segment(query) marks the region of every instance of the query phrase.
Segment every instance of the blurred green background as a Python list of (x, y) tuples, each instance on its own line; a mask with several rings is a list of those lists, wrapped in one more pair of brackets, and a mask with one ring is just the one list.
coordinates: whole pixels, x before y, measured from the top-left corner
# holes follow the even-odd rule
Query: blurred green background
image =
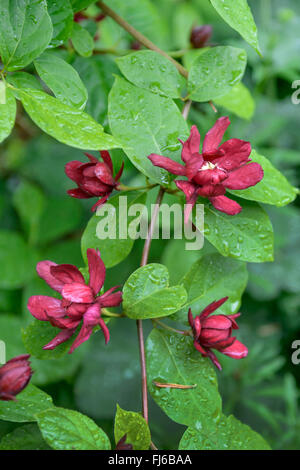
[[(91, 201), (72, 200), (65, 191), (73, 185), (64, 174), (64, 163), (78, 159), (84, 161), (83, 153), (59, 143), (39, 131), (20, 108), (14, 132), (0, 147), (0, 339), (7, 342), (7, 359), (25, 351), (21, 338), (21, 328), (32, 320), (25, 303), (31, 294), (47, 294), (51, 292), (35, 273), (36, 261), (44, 259), (83, 266), (79, 240), (90, 215)], [(276, 250), (274, 263), (249, 264), (249, 283), (243, 299), (239, 338), (249, 347), (249, 356), (241, 362), (222, 357), (223, 371), (218, 376), (225, 412), (233, 414), (259, 432), (277, 449), (300, 449), (300, 414), (299, 401), (300, 367), (291, 363), (292, 342), (300, 337), (300, 278), (299, 257), (300, 208), (297, 202), (285, 208), (266, 208), (274, 225)], [(292, 82), (300, 78), (300, 3), (296, 0), (249, 0), (258, 27), (263, 59), (259, 57), (215, 12), (207, 0), (152, 0), (153, 5), (161, 14), (158, 36), (168, 50), (180, 50), (189, 48), (189, 33), (192, 25), (211, 24), (213, 28), (211, 43), (235, 45), (247, 49), (248, 65), (244, 83), (249, 87), (256, 103), (256, 108), (252, 121), (246, 121), (230, 113), (231, 123), (228, 136), (250, 140), (253, 146), (283, 172), (294, 186), (300, 186), (300, 131), (300, 105), (292, 105)], [(111, 342), (105, 347), (101, 333), (96, 333), (91, 340), (72, 355), (58, 360), (32, 360), (35, 371), (33, 382), (52, 395), (56, 405), (79, 410), (93, 418), (111, 437), (116, 401), (122, 408), (140, 411), (140, 384), (137, 340), (134, 322), (122, 319), (110, 322)], [(90, 59), (76, 58), (67, 50), (59, 50), (61, 54), (71, 62), (78, 71), (89, 92), (87, 111), (107, 127), (107, 96), (113, 82), (113, 73), (118, 73), (113, 55), (97, 55)], [(186, 272), (193, 261), (201, 256), (201, 252), (183, 252), (179, 241), (155, 240), (153, 244), (150, 261), (161, 261), (179, 274)], [(154, 441), (158, 447), (176, 448), (185, 427), (173, 424), (151, 400), (150, 421)], [(107, 18), (97, 24), (89, 18), (80, 23), (98, 37), (98, 48), (129, 49), (133, 40)], [(124, 282), (132, 271), (138, 267), (143, 243), (137, 240), (130, 256), (118, 266), (107, 271), (106, 288)], [(190, 124), (197, 124), (202, 134), (212, 125), (216, 117), (208, 105), (194, 104), (190, 114)], [(121, 151), (113, 151), (113, 158), (118, 168), (123, 158), (125, 162), (124, 184), (135, 184), (140, 177)], [(156, 17), (153, 9), (153, 18), (141, 19), (140, 30), (155, 34)], [(0, 437), (14, 428), (16, 424), (0, 421)], [(182, 59), (186, 66), (190, 57), (187, 53)], [(220, 107), (218, 116), (229, 113)]]

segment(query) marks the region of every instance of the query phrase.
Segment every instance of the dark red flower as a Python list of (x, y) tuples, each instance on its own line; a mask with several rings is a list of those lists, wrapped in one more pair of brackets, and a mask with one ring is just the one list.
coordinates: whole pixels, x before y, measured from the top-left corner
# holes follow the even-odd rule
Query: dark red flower
[(212, 34), (212, 27), (209, 25), (204, 25), (202, 26), (197, 26), (193, 27), (192, 32), (191, 30), (190, 41), (191, 43), (194, 48), (201, 48), (205, 47), (206, 44), (210, 38)]
[(87, 153), (85, 155), (89, 158), (90, 162), (88, 163), (83, 163), (79, 161), (72, 161), (67, 163), (65, 167), (65, 173), (71, 180), (77, 183), (78, 187), (67, 191), (70, 196), (77, 198), (83, 199), (95, 197), (100, 197), (100, 198), (91, 209), (95, 211), (97, 207), (106, 202), (106, 201), (114, 189), (118, 189), (119, 181), (123, 171), (124, 164), (122, 164), (121, 168), (115, 177), (113, 177), (113, 166), (109, 151), (100, 151), (103, 162), (101, 162), (93, 156)]
[(29, 359), (30, 355), (20, 355), (10, 360), (4, 365), (0, 369), (0, 400), (10, 401), (11, 400), (15, 400), (15, 396), (21, 392), (28, 384), (30, 380), (33, 373), (32, 368), (31, 370)]
[(68, 264), (63, 264), (59, 265), (50, 261), (42, 261), (37, 264), (37, 271), (39, 276), (46, 281), (49, 286), (61, 294), (62, 299), (39, 295), (30, 297), (28, 301), (28, 308), (32, 315), (39, 320), (44, 321), (49, 321), (53, 326), (61, 329), (61, 332), (42, 349), (53, 349), (57, 346), (66, 341), (74, 334), (78, 326), (82, 322), (82, 327), (69, 352), (71, 353), (81, 344), (89, 339), (95, 326), (99, 325), (103, 331), (106, 344), (109, 340), (109, 331), (104, 321), (101, 316), (101, 308), (118, 306), (122, 300), (122, 291), (114, 292), (119, 286), (113, 287), (103, 294), (98, 295), (103, 286), (105, 278), (105, 266), (100, 256), (100, 253), (94, 249), (88, 249), (87, 254), (89, 269), (89, 282), (86, 286), (83, 276), (76, 266)]
[(126, 443), (127, 435), (126, 433), (118, 442), (116, 445), (116, 450), (133, 450), (133, 445), (129, 443)]
[(199, 153), (200, 135), (196, 126), (192, 126), (190, 136), (185, 142), (180, 141), (183, 145), (181, 157), (185, 165), (180, 164), (168, 158), (153, 153), (148, 157), (154, 165), (163, 168), (176, 175), (186, 176), (188, 180), (181, 180), (175, 181), (178, 188), (184, 192), (188, 206), (185, 212), (185, 222), (187, 222), (189, 215), (199, 196), (207, 198), (216, 209), (229, 215), (236, 215), (243, 209), (239, 204), (225, 196), (226, 189), (241, 190), (257, 184), (262, 179), (264, 174), (261, 165), (250, 160), (251, 148), (251, 143), (238, 139), (230, 139), (219, 146), (230, 121), (228, 117), (220, 117), (204, 138), (202, 153)]
[(238, 329), (238, 326), (235, 320), (240, 316), (240, 313), (232, 315), (218, 315), (208, 316), (222, 305), (229, 297), (225, 297), (208, 305), (200, 314), (194, 318), (190, 308), (188, 314), (188, 319), (193, 331), (195, 348), (205, 357), (209, 357), (218, 369), (221, 370), (221, 366), (216, 356), (211, 350), (212, 348), (222, 353), (235, 359), (240, 359), (246, 357), (248, 353), (247, 347), (237, 340), (236, 337), (232, 337), (232, 329)]

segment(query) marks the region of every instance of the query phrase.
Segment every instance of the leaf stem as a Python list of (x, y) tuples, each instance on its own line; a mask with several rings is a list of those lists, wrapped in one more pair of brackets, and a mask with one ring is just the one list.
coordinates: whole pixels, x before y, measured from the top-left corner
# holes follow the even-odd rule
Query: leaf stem
[(157, 319), (152, 319), (153, 323), (154, 323), (162, 327), (162, 328), (175, 333), (187, 336), (191, 335), (191, 330), (178, 330), (173, 328), (168, 325)]
[(118, 189), (122, 191), (130, 191), (145, 190), (149, 190), (159, 185), (157, 184), (151, 184), (144, 186), (132, 187), (121, 184), (119, 184), (117, 189)]

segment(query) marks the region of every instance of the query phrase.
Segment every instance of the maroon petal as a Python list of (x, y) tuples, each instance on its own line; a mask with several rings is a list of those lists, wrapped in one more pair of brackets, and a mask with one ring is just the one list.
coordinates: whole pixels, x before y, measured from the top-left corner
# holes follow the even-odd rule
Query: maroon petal
[(240, 166), (247, 163), (249, 161), (249, 157), (251, 153), (251, 146), (250, 142), (238, 139), (230, 139), (222, 144), (219, 149), (224, 151), (225, 155), (218, 159), (217, 163), (219, 167), (229, 171), (239, 167)]
[(237, 169), (229, 173), (228, 177), (223, 183), (226, 188), (240, 190), (248, 188), (255, 185), (263, 179), (264, 173), (262, 167), (258, 163), (252, 162)]
[(72, 302), (83, 303), (92, 303), (94, 299), (94, 295), (90, 287), (84, 284), (78, 283), (71, 283), (69, 284), (65, 284), (62, 291), (62, 296), (66, 299)]
[(64, 284), (72, 283), (75, 282), (85, 284), (84, 278), (77, 267), (73, 265), (69, 264), (60, 264), (62, 265), (52, 266), (50, 269), (51, 274), (59, 281)]
[(182, 159), (185, 163), (189, 160), (192, 155), (192, 154), (199, 153), (200, 141), (200, 134), (196, 126), (194, 124), (191, 129), (190, 135), (188, 139), (184, 142), (181, 140), (180, 141), (183, 145), (181, 157)]
[(193, 344), (194, 344), (194, 346), (203, 356), (207, 356), (208, 352), (208, 351), (205, 350), (200, 344), (200, 343), (195, 340)]
[(112, 307), (119, 306), (122, 301), (122, 292), (120, 291), (113, 293), (109, 293), (112, 291), (116, 289), (116, 287), (114, 287), (101, 296), (99, 298), (100, 305), (103, 307)]
[(108, 343), (110, 338), (110, 334), (107, 326), (102, 318), (99, 319), (99, 324), (101, 328), (104, 335), (105, 343), (106, 344)]
[(216, 367), (221, 371), (222, 369), (221, 365), (218, 360), (216, 356), (213, 352), (214, 351), (209, 350), (207, 354), (207, 355), (211, 360)]
[(72, 197), (82, 199), (87, 199), (92, 197), (94, 197), (85, 191), (79, 188), (75, 188), (67, 191), (68, 194)]
[(42, 348), (45, 350), (52, 350), (61, 344), (67, 341), (74, 333), (76, 329), (64, 329), (54, 338), (46, 345)]
[(217, 301), (215, 301), (211, 303), (201, 312), (200, 316), (201, 320), (205, 319), (208, 316), (213, 312), (216, 310), (228, 300), (228, 297), (225, 297)]
[(193, 327), (194, 332), (194, 336), (197, 341), (199, 337), (200, 336), (202, 327), (201, 324), (201, 320), (199, 316), (196, 316)]
[(218, 196), (216, 197), (210, 197), (209, 199), (213, 206), (218, 210), (227, 214), (228, 215), (236, 215), (241, 212), (242, 208), (237, 202), (232, 200), (225, 196)]
[(115, 182), (110, 169), (109, 168), (105, 163), (98, 163), (95, 168), (94, 172), (97, 178), (103, 183), (109, 186), (114, 186)]
[(228, 356), (236, 359), (240, 359), (245, 357), (248, 355), (248, 351), (247, 347), (237, 340), (235, 340), (233, 344), (230, 346), (226, 348), (221, 350), (222, 353)]
[(108, 151), (104, 150), (105, 151), (100, 151), (100, 153), (101, 157), (105, 163), (109, 168), (112, 174), (113, 172), (113, 166), (112, 161), (110, 155)]
[(186, 175), (189, 180), (192, 180), (195, 175), (199, 172), (203, 165), (203, 159), (202, 155), (198, 154), (193, 154), (186, 165)]
[(195, 174), (193, 178), (194, 182), (200, 185), (207, 185), (211, 184), (216, 185), (224, 181), (228, 176), (228, 175), (227, 171), (214, 167), (216, 168), (210, 169), (202, 169)]
[(80, 168), (84, 165), (82, 162), (78, 161), (70, 161), (72, 162), (68, 162), (65, 166), (65, 172), (68, 177), (73, 181), (77, 183), (79, 183), (80, 182), (82, 178)]
[(47, 261), (42, 261), (38, 263), (36, 269), (39, 276), (40, 277), (45, 280), (50, 287), (60, 293), (63, 287), (63, 283), (54, 277), (51, 273), (51, 267), (56, 266), (57, 266), (57, 264), (51, 261), (45, 260)]
[(118, 172), (115, 177), (115, 181), (119, 181), (120, 177), (121, 178), (124, 168), (124, 163), (123, 161), (119, 171)]
[(236, 338), (234, 337), (229, 337), (226, 339), (224, 339), (214, 343), (213, 348), (222, 352), (222, 350), (232, 345), (236, 340)]
[(100, 310), (99, 305), (95, 303), (88, 309), (84, 315), (83, 324), (79, 333), (77, 337), (71, 347), (69, 353), (72, 353), (76, 348), (89, 339), (93, 331), (93, 329), (99, 322), (100, 318)]
[(208, 347), (212, 347), (216, 348), (215, 343), (216, 343), (227, 340), (230, 336), (231, 332), (231, 329), (220, 329), (202, 328), (201, 335), (201, 342), (204, 346)]
[(65, 317), (64, 318), (54, 317), (49, 317), (49, 322), (50, 322), (52, 326), (62, 329), (72, 329), (77, 328), (81, 320), (81, 318), (79, 319), (73, 319)]
[(65, 310), (61, 306), (61, 300), (52, 297), (40, 295), (35, 296), (31, 296), (28, 301), (27, 305), (28, 309), (33, 316), (39, 320), (44, 321), (48, 321), (50, 316), (56, 316), (61, 317), (65, 316)]
[(197, 192), (195, 192), (187, 202), (187, 204), (185, 204), (184, 215), (184, 223), (186, 224), (188, 221), (193, 208), (196, 203), (198, 196)]
[(110, 194), (105, 195), (103, 198), (100, 199), (92, 206), (91, 211), (95, 212), (97, 208), (105, 203), (109, 197)]
[(178, 188), (179, 189), (184, 192), (185, 196), (186, 196), (187, 200), (191, 198), (195, 192), (197, 186), (192, 183), (184, 180), (178, 180), (174, 182)]
[(208, 131), (204, 139), (203, 146), (203, 153), (208, 152), (212, 152), (217, 149), (223, 138), (224, 134), (226, 130), (230, 124), (230, 121), (228, 117), (220, 117), (216, 122), (212, 128)]
[(232, 323), (232, 328), (235, 329), (239, 329), (239, 328), (235, 320), (237, 318), (242, 314), (238, 313), (237, 314), (229, 315), (228, 314), (228, 319), (229, 317)]
[(92, 155), (88, 153), (85, 153), (85, 154), (89, 159), (91, 163), (95, 164), (99, 163), (99, 160), (95, 157)]
[(191, 327), (192, 329), (194, 326), (194, 320), (193, 315), (191, 309), (192, 308), (189, 308), (188, 315), (188, 320)]
[(207, 184), (197, 189), (197, 193), (198, 195), (203, 197), (210, 198), (224, 195), (226, 193), (226, 189), (224, 188), (223, 184)]
[(89, 193), (94, 195), (95, 196), (100, 196), (104, 195), (108, 192), (111, 192), (111, 186), (109, 186), (103, 183), (96, 177), (90, 178), (92, 177), (85, 177), (82, 183), (81, 184), (81, 188)]
[(89, 285), (93, 291), (96, 296), (101, 289), (104, 283), (106, 271), (105, 266), (100, 256), (100, 253), (93, 249), (87, 249), (87, 254), (89, 269)]
[(214, 315), (207, 318), (206, 317), (202, 323), (203, 328), (208, 329), (212, 329), (223, 330), (230, 329), (232, 326), (232, 322), (229, 317), (228, 317), (224, 315)]
[(169, 158), (155, 154), (152, 154), (148, 156), (148, 157), (153, 164), (154, 165), (163, 168), (169, 172), (175, 175), (178, 175), (185, 176), (185, 167)]

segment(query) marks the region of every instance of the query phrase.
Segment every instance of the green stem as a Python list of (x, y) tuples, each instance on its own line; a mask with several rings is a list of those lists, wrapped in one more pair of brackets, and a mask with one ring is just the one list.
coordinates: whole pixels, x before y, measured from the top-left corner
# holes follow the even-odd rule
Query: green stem
[(157, 319), (153, 319), (152, 322), (162, 327), (162, 328), (175, 333), (187, 336), (191, 336), (192, 334), (192, 330), (178, 330), (173, 328), (168, 325)]
[(118, 187), (119, 190), (124, 191), (130, 191), (145, 190), (149, 190), (159, 185), (157, 184), (151, 184), (144, 186), (132, 187), (121, 184), (119, 184)]

